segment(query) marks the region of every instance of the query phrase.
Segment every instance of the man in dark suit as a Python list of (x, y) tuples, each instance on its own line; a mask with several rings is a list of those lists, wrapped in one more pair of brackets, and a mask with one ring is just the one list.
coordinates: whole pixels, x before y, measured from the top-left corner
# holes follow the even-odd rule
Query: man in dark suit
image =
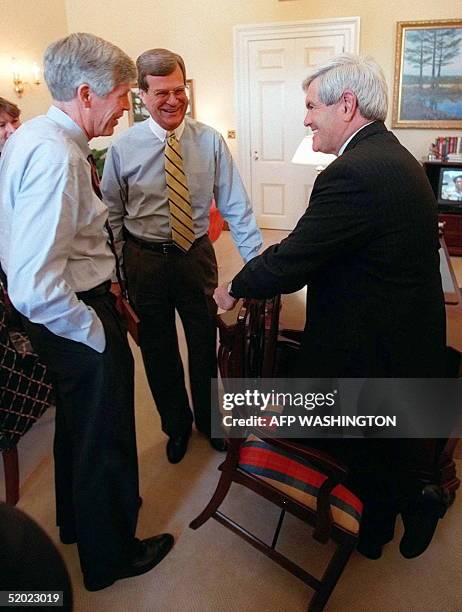
[[(267, 298), (279, 293), (291, 293), (308, 284), (307, 320), (294, 374), (299, 377), (437, 377), (443, 375), (445, 340), (445, 309), (439, 267), (437, 213), (435, 198), (421, 166), (384, 125), (387, 109), (387, 87), (381, 68), (371, 59), (344, 53), (320, 67), (303, 82), (307, 112), (304, 125), (313, 129), (313, 150), (339, 156), (318, 177), (314, 185), (308, 208), (289, 237), (246, 264), (230, 285), (216, 289), (215, 298), (221, 308), (230, 309), (239, 297)], [(373, 497), (379, 489), (389, 491), (391, 470), (382, 468), (388, 457), (395, 458), (397, 447), (410, 447), (411, 441), (372, 441), (332, 440), (327, 448), (356, 468), (368, 465), (367, 488), (363, 477), (359, 486), (369, 516)], [(431, 490), (430, 500), (422, 506), (422, 485), (404, 474), (399, 483), (397, 497), (409, 493), (403, 512), (407, 534), (400, 544), (404, 556), (415, 556), (428, 546), (443, 508), (440, 490)], [(396, 511), (389, 511), (382, 519), (381, 538), (370, 537), (379, 528), (368, 520), (363, 522), (367, 536), (362, 538), (362, 548), (369, 557), (380, 557), (381, 547), (392, 535)], [(423, 524), (429, 516), (428, 526), (416, 534), (415, 523)]]

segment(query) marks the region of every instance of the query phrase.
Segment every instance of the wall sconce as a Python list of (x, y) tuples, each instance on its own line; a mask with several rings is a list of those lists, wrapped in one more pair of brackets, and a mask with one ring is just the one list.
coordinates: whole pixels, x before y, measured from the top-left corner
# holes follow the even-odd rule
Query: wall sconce
[(40, 85), (41, 82), (40, 77), (41, 71), (39, 66), (37, 62), (33, 62), (32, 68), (33, 78), (33, 83), (36, 85)]
[[(12, 62), (11, 67), (13, 83), (15, 92), (18, 97), (22, 97), (25, 90), (25, 85), (29, 84), (24, 79), (22, 75), (20, 67), (16, 59), (12, 57)], [(33, 84), (37, 85), (41, 85), (41, 70), (39, 65), (35, 61), (32, 65), (32, 80)]]
[(307, 132), (297, 149), (291, 161), (295, 164), (310, 165), (315, 166), (318, 175), (328, 165), (335, 160), (337, 156), (313, 151), (312, 143), (313, 139), (312, 131), (308, 127)]

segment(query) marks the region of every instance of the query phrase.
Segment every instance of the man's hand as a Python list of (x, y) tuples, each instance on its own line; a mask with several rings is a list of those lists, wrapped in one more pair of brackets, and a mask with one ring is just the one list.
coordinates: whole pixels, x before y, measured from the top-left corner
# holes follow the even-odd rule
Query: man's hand
[(217, 287), (214, 292), (214, 299), (218, 306), (220, 308), (224, 310), (231, 310), (236, 304), (237, 300), (229, 295), (228, 290), (228, 284), (224, 284), (224, 285)]

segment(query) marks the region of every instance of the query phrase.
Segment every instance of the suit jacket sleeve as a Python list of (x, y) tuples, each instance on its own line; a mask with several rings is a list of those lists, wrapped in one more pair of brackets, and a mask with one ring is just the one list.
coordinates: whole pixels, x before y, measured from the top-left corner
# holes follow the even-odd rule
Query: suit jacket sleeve
[(377, 217), (377, 211), (373, 205), (373, 195), (362, 175), (340, 157), (327, 168), (316, 180), (310, 200), (309, 206), (290, 235), (279, 244), (271, 246), (259, 256), (248, 262), (232, 281), (232, 293), (237, 297), (267, 298), (282, 293), (291, 293), (297, 291), (307, 284), (312, 276), (319, 273), (334, 259), (342, 258), (363, 247), (373, 238), (380, 221)]

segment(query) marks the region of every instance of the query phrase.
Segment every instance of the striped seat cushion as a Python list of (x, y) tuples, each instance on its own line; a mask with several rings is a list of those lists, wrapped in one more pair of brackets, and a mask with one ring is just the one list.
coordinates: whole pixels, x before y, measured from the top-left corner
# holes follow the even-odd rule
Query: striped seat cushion
[[(243, 443), (240, 450), (239, 468), (263, 480), (286, 495), (311, 509), (316, 511), (318, 491), (327, 477), (308, 461), (295, 456), (288, 452), (273, 446), (252, 435)], [(358, 534), (363, 505), (359, 498), (342, 485), (337, 485), (332, 491), (330, 496), (332, 516), (333, 520), (337, 525), (354, 534)]]

